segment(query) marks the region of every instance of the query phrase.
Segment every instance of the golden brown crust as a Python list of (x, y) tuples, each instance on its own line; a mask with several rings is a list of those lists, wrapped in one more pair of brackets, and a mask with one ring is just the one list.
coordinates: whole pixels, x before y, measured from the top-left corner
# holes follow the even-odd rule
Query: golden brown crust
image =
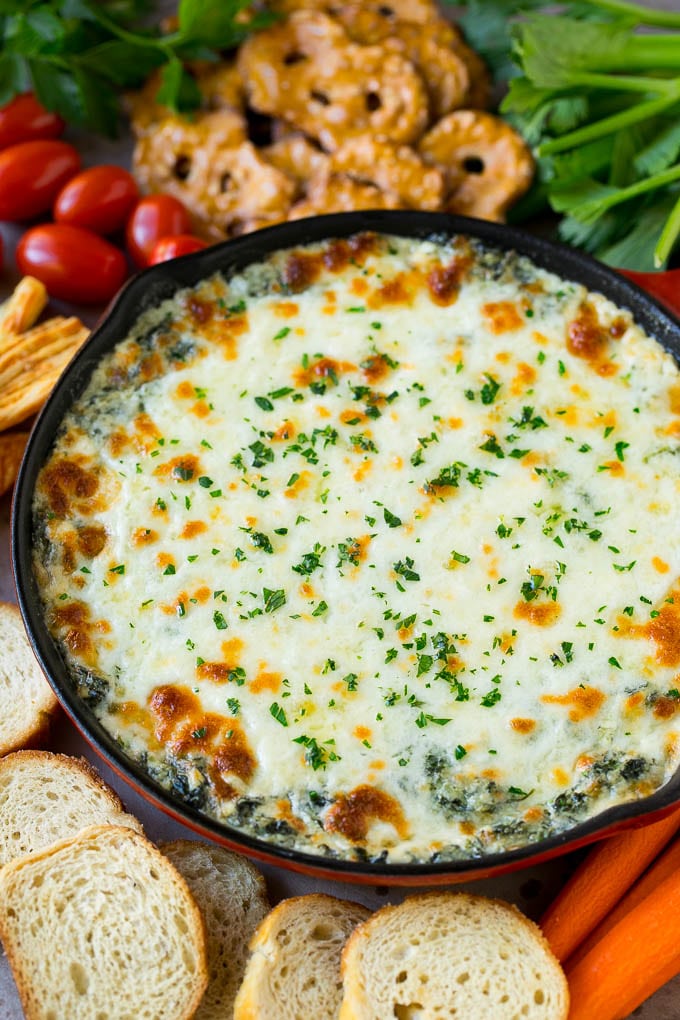
[[(24, 332), (3, 332), (0, 328), (0, 431), (13, 427), (38, 411), (51, 391), (59, 376), (72, 357), (89, 336), (89, 330), (75, 317), (66, 318), (58, 316)], [(24, 312), (17, 308), (10, 316), (12, 322), (18, 321), (22, 324), (27, 321), (25, 305)], [(34, 300), (28, 318), (32, 318), (38, 306)]]
[[(59, 707), (56, 696), (43, 676), (37, 663), (30, 662), (35, 671), (33, 678), (32, 716), (23, 728), (5, 734), (0, 740), (0, 757), (25, 748), (38, 748), (43, 747), (49, 737), (52, 721)], [(20, 635), (25, 635), (23, 620), (16, 605), (9, 603), (0, 603), (0, 636), (2, 634), (6, 618), (10, 620), (9, 626)], [(9, 662), (7, 672), (14, 670), (15, 683), (10, 682), (3, 690), (8, 699), (19, 697), (21, 693), (20, 686), (22, 678), (17, 667)], [(12, 718), (12, 704), (4, 704), (2, 708), (2, 716), (5, 721)], [(10, 636), (6, 636), (2, 643), (6, 654)], [(27, 637), (25, 653), (32, 656)], [(16, 641), (16, 632), (10, 635)]]
[(419, 151), (427, 161), (439, 167), (444, 174), (448, 185), (447, 210), (458, 214), (494, 220), (502, 220), (509, 205), (527, 190), (533, 177), (534, 163), (529, 149), (517, 133), (501, 119), (489, 113), (473, 110), (459, 110), (448, 115), (432, 127), (419, 143)]
[(13, 485), (17, 475), (29, 436), (29, 432), (8, 432), (0, 435), (0, 496), (4, 495)]
[(301, 11), (293, 14), (287, 21), (250, 37), (241, 47), (238, 63), (252, 106), (262, 112), (287, 119), (331, 151), (354, 135), (369, 132), (397, 142), (412, 142), (421, 134), (427, 124), (427, 99), (423, 82), (410, 61), (379, 46), (362, 46), (352, 43), (340, 23), (322, 13)]

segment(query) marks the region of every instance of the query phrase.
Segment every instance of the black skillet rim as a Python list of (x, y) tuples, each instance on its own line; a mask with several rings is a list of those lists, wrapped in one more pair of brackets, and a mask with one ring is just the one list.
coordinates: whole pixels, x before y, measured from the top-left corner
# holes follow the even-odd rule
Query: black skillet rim
[(147, 269), (130, 280), (112, 302), (87, 342), (62, 375), (33, 428), (16, 484), (12, 510), (12, 562), (20, 609), (35, 653), (61, 704), (98, 753), (135, 788), (162, 809), (196, 829), (278, 864), (348, 880), (403, 881), (457, 877), (507, 870), (568, 851), (641, 817), (667, 810), (680, 798), (680, 768), (665, 785), (648, 797), (611, 807), (563, 832), (516, 849), (463, 860), (388, 864), (380, 860), (359, 861), (302, 852), (254, 837), (203, 814), (154, 781), (142, 767), (128, 757), (77, 696), (68, 680), (66, 666), (46, 627), (32, 567), (32, 496), (36, 477), (66, 411), (83, 390), (100, 357), (125, 335), (141, 313), (179, 288), (189, 286), (219, 269), (229, 275), (275, 251), (367, 231), (419, 238), (465, 235), (494, 247), (526, 255), (544, 269), (606, 295), (616, 305), (631, 311), (637, 323), (680, 362), (680, 323), (664, 307), (640, 288), (585, 254), (505, 225), (439, 213), (393, 210), (380, 210), (333, 214), (280, 224)]

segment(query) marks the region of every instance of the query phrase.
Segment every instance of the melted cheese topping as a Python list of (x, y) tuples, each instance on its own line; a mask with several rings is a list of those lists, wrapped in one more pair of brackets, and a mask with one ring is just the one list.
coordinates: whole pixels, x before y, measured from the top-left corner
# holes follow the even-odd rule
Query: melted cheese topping
[(679, 489), (680, 381), (674, 360), (606, 299), (548, 274), (526, 259), (455, 239), (442, 243), (364, 236), (276, 255), (228, 280), (216, 275), (146, 314), (99, 368), (66, 419), (39, 480), (35, 497), (36, 567), (51, 631), (61, 644), (75, 686), (130, 757), (204, 813), (268, 840), (321, 854), (398, 861), (457, 859), (515, 847), (560, 831), (615, 803), (644, 796), (664, 783), (678, 765), (677, 709), (680, 702), (680, 537), (673, 512)]

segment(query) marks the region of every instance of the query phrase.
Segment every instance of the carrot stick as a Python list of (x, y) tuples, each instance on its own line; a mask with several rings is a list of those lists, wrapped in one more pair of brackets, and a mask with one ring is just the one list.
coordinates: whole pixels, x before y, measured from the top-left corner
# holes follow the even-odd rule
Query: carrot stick
[(680, 874), (675, 874), (662, 883), (601, 939), (581, 961), (567, 971), (571, 1001), (569, 1020), (621, 1020), (680, 970)]
[(578, 947), (566, 962), (566, 967), (573, 967), (593, 948), (596, 943), (658, 886), (677, 871), (680, 872), (680, 839), (676, 839), (653, 863), (617, 905)]
[(565, 961), (617, 903), (639, 876), (669, 841), (680, 826), (680, 810), (676, 809), (661, 821), (622, 833), (596, 845), (578, 868), (543, 916), (540, 923), (544, 934), (558, 960)]

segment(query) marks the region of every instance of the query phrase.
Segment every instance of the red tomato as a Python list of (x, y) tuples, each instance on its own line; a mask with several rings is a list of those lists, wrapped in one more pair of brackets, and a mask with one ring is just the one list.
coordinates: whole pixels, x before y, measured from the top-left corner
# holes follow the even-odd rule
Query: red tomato
[(20, 240), (16, 252), (17, 266), (22, 274), (31, 275), (42, 281), (51, 295), (57, 298), (78, 303), (105, 303), (118, 291), (127, 274), (127, 265), (123, 252), (92, 232), (69, 224), (46, 224), (30, 228)]
[(58, 138), (62, 133), (65, 126), (64, 122), (57, 114), (47, 111), (36, 99), (31, 92), (17, 96), (0, 109), (0, 149), (26, 141)]
[(182, 234), (161, 238), (154, 246), (147, 264), (153, 265), (204, 249), (208, 247), (207, 243), (199, 238), (189, 234)]
[(54, 218), (57, 222), (66, 223), (90, 229), (99, 234), (109, 234), (122, 228), (139, 197), (137, 185), (131, 174), (121, 167), (112, 165), (101, 165), (83, 171), (71, 179), (58, 194), (54, 207)]
[(59, 140), (42, 140), (25, 142), (8, 148), (0, 153), (0, 220), (15, 222), (33, 218), (49, 209), (58, 193), (67, 181), (80, 170), (80, 157), (75, 148), (69, 144)]
[(191, 223), (187, 211), (180, 201), (168, 195), (160, 194), (142, 198), (133, 211), (126, 228), (126, 241), (128, 250), (137, 267), (147, 265), (155, 245), (161, 238), (191, 233)]

